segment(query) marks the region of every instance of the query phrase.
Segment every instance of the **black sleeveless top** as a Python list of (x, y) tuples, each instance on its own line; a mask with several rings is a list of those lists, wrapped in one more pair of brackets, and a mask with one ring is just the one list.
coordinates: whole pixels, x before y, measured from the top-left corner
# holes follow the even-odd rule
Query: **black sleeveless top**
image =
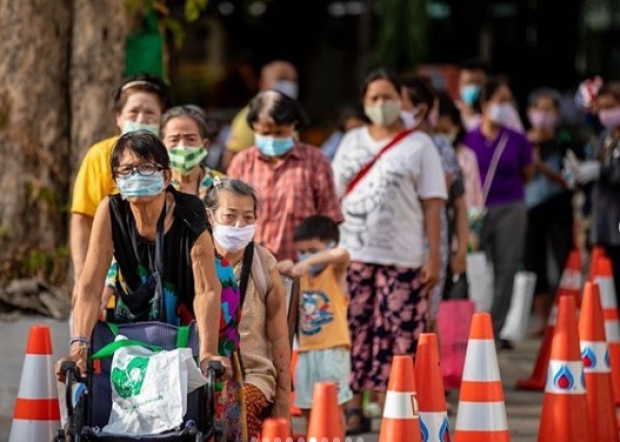
[[(197, 196), (178, 192), (170, 185), (165, 191), (172, 194), (175, 200), (174, 217), (172, 224), (164, 236), (162, 277), (164, 296), (167, 304), (168, 318), (172, 319), (171, 313), (180, 318), (187, 317), (187, 312), (193, 317), (194, 283), (191, 255), (191, 251), (196, 240), (204, 231), (210, 228), (207, 220), (205, 206)], [(133, 215), (127, 202), (118, 194), (109, 198), (114, 256), (118, 264), (120, 277), (132, 292), (136, 290), (151, 276), (154, 269), (155, 255), (155, 241), (146, 240), (138, 233)]]

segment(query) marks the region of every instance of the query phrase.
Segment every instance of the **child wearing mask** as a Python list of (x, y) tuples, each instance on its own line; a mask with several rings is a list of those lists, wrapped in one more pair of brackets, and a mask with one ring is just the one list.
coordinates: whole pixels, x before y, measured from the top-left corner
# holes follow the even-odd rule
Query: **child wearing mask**
[(298, 330), (299, 354), (294, 381), (295, 389), (295, 406), (301, 409), (307, 421), (312, 404), (312, 396), (314, 384), (320, 382), (334, 382), (338, 388), (338, 402), (343, 408), (342, 418), (344, 423), (344, 405), (353, 397), (348, 383), (351, 369), (350, 354), (350, 339), (347, 319), (346, 272), (351, 258), (346, 250), (338, 246), (339, 238), (339, 230), (337, 225), (331, 218), (319, 215), (315, 215), (306, 219), (294, 229), (294, 241), (298, 256), (298, 263), (293, 263), (290, 259), (277, 264), (280, 271), (300, 278), (301, 297)]

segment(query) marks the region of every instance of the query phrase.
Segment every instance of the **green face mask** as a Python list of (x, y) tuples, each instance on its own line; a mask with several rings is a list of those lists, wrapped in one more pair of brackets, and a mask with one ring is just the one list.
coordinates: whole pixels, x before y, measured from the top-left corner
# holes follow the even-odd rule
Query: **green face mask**
[(168, 150), (172, 169), (184, 175), (189, 175), (198, 167), (203, 159), (207, 156), (208, 152), (204, 147), (187, 147), (182, 144), (180, 144)]

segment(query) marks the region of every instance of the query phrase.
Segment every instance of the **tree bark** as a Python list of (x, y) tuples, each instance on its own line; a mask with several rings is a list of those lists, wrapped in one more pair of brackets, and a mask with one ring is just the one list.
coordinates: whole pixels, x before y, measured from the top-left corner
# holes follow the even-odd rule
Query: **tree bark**
[(62, 210), (66, 207), (69, 178), (69, 141), (68, 74), (71, 21), (71, 0), (0, 0), (0, 159), (0, 258), (2, 276), (27, 273), (34, 275), (53, 264), (60, 247), (66, 244), (66, 217)]
[(0, 281), (22, 276), (38, 276), (55, 283), (66, 283), (68, 266), (67, 241), (67, 214), (70, 203), (72, 182), (84, 152), (94, 143), (115, 133), (113, 110), (113, 92), (121, 80), (124, 68), (124, 44), (128, 29), (125, 1), (65, 0), (0, 0), (0, 159)]
[(117, 132), (114, 122), (113, 97), (114, 92), (121, 82), (124, 69), (125, 43), (128, 31), (128, 22), (124, 1), (115, 1), (74, 0), (70, 74), (71, 146), (71, 160), (72, 178), (77, 172), (81, 159), (88, 148), (94, 143), (111, 136)]

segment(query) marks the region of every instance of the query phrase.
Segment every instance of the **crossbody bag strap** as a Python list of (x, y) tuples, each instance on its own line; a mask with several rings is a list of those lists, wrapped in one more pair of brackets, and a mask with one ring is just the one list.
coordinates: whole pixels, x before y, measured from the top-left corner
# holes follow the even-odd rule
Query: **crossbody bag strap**
[(505, 149), (508, 139), (508, 135), (504, 133), (497, 146), (493, 154), (489, 168), (489, 170), (485, 178), (482, 189), (484, 204), (486, 207), (486, 203), (490, 189), (493, 183), (501, 155)]
[(400, 141), (407, 136), (415, 131), (415, 128), (411, 128), (403, 131), (398, 134), (385, 145), (370, 161), (361, 168), (357, 174), (348, 184), (345, 192), (345, 196), (351, 193), (352, 191), (358, 184), (368, 173), (379, 159), (390, 149)]

